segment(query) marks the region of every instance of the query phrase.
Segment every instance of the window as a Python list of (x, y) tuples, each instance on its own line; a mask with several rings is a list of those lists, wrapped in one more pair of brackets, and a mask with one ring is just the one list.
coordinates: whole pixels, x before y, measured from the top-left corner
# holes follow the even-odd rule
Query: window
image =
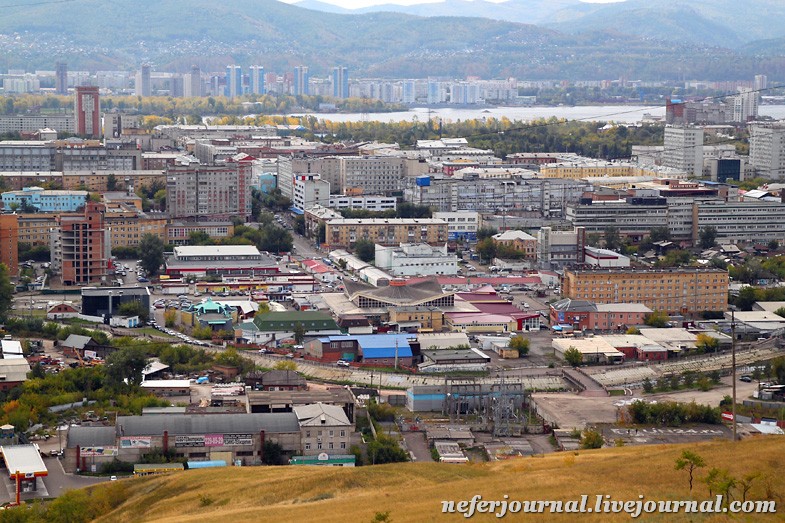
[(320, 450), (323, 448), (323, 444), (320, 442), (318, 443), (317, 444), (317, 449)]
[(311, 448), (311, 444), (310, 442), (306, 442), (305, 445), (305, 450), (310, 450)]
[(341, 442), (340, 444), (340, 448), (342, 449), (346, 449), (346, 442)]

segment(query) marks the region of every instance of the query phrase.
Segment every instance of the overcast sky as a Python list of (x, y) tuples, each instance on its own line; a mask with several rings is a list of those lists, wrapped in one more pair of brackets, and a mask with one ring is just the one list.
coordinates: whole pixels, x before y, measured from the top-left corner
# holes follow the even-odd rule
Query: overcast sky
[[(412, 5), (430, 3), (437, 3), (443, 0), (319, 0), (321, 1), (349, 9), (354, 9), (366, 7), (374, 5), (392, 4), (405, 5)], [(581, 0), (581, 1), (593, 3), (611, 3), (625, 0)], [(296, 3), (300, 0), (280, 0), (289, 3)], [(496, 3), (504, 2), (506, 0), (484, 0)], [(481, 0), (473, 0), (476, 1), (483, 1)]]

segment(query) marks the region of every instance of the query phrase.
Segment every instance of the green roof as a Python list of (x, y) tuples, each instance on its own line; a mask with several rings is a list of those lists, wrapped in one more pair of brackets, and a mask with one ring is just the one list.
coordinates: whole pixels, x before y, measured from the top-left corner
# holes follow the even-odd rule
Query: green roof
[(254, 319), (254, 323), (262, 332), (290, 332), (294, 327), (298, 323), (302, 324), (306, 331), (334, 330), (338, 332), (339, 328), (335, 321), (330, 315), (316, 311), (287, 311), (283, 312), (269, 312), (262, 314), (257, 314)]
[(321, 455), (319, 456), (294, 456), (288, 461), (292, 465), (326, 465), (349, 464), (355, 464), (355, 455)]

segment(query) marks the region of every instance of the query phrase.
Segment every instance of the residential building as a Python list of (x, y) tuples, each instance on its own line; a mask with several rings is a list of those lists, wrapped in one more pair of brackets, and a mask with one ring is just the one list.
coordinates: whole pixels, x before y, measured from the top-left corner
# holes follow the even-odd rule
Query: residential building
[(108, 232), (110, 244), (112, 248), (121, 246), (126, 247), (137, 247), (145, 234), (152, 234), (165, 242), (166, 236), (167, 218), (153, 214), (147, 214), (137, 211), (108, 211), (105, 215), (105, 225)]
[(546, 269), (557, 269), (569, 265), (583, 263), (585, 252), (584, 248), (586, 244), (586, 229), (582, 227), (576, 227), (570, 231), (562, 231), (554, 230), (550, 227), (542, 227), (537, 233), (537, 259), (540, 266)]
[(10, 191), (2, 193), (2, 201), (4, 210), (8, 211), (13, 208), (20, 208), (25, 212), (32, 212), (25, 209), (35, 209), (41, 212), (73, 212), (84, 206), (88, 195), (87, 191), (45, 190), (40, 187), (27, 187), (20, 191)]
[(665, 198), (655, 197), (636, 197), (623, 200), (593, 201), (571, 205), (566, 207), (566, 218), (576, 227), (583, 227), (587, 234), (598, 233), (602, 235), (607, 227), (615, 227), (621, 236), (630, 239), (634, 242), (641, 241), (654, 227), (668, 227), (668, 206)]
[(265, 80), (265, 70), (263, 66), (252, 66), (249, 68), (250, 80), (250, 93), (258, 95), (266, 93)]
[(447, 221), (448, 238), (450, 241), (461, 240), (472, 242), (477, 240), (477, 232), (481, 226), (481, 214), (475, 211), (459, 211), (451, 212), (437, 212), (433, 213), (433, 218)]
[(100, 114), (99, 88), (94, 86), (77, 86), (75, 90), (74, 115), (76, 123), (75, 127), (75, 131), (78, 136), (98, 139), (101, 135)]
[(44, 245), (49, 246), (51, 239), (51, 230), (58, 226), (57, 218), (58, 214), (42, 213), (25, 214), (19, 213), (18, 216), (19, 242), (34, 246)]
[(302, 212), (313, 205), (328, 206), (330, 201), (330, 186), (329, 182), (322, 180), (319, 174), (295, 174), (293, 178), (292, 207), (297, 211)]
[(308, 67), (303, 65), (294, 67), (293, 96), (306, 96), (310, 95), (310, 85), (309, 87), (310, 80)]
[(675, 268), (669, 269), (566, 269), (562, 279), (562, 295), (572, 300), (589, 300), (596, 303), (640, 303), (652, 309), (670, 313), (693, 314), (705, 311), (723, 311), (727, 309), (729, 280), (727, 271), (711, 269)]
[(750, 88), (741, 87), (737, 89), (740, 93), (732, 97), (733, 105), (733, 121), (742, 124), (757, 118), (760, 93)]
[(492, 236), (492, 239), (495, 244), (507, 247), (523, 253), (525, 258), (532, 259), (536, 259), (538, 250), (536, 238), (522, 231), (516, 230), (509, 230)]
[(14, 278), (18, 273), (18, 252), (19, 230), (19, 216), (15, 214), (0, 214), (0, 263), (5, 264), (8, 269), (9, 277)]
[(756, 175), (774, 179), (782, 177), (785, 173), (785, 122), (778, 122), (774, 123), (757, 123), (750, 125), (750, 165), (755, 171)]
[(342, 219), (342, 215), (334, 210), (318, 205), (314, 205), (305, 209), (304, 213), (305, 227), (305, 236), (309, 238), (316, 238), (319, 232), (323, 227), (326, 231), (326, 222), (335, 219)]
[(55, 81), (55, 93), (59, 95), (66, 95), (68, 91), (68, 73), (67, 64), (64, 62), (56, 62)]
[(225, 88), (225, 95), (229, 98), (239, 97), (238, 96), (243, 96), (242, 67), (238, 65), (229, 65), (226, 67)]
[(326, 241), (332, 249), (339, 248), (353, 247), (358, 240), (363, 239), (386, 246), (398, 245), (404, 243), (427, 243), (433, 245), (441, 245), (447, 242), (447, 222), (440, 219), (411, 219), (407, 218), (373, 219), (346, 219), (342, 218), (326, 221)]
[(695, 127), (687, 127), (665, 126), (664, 143), (663, 165), (683, 171), (695, 177), (701, 177), (703, 168), (703, 129)]
[(402, 332), (413, 328), (417, 332), (434, 332), (438, 333), (443, 330), (444, 322), (442, 308), (422, 306), (401, 306), (399, 307), (390, 307), (388, 323), (395, 331)]
[(143, 64), (137, 73), (135, 79), (135, 96), (150, 97), (152, 93), (151, 84), (151, 66), (148, 64)]
[(60, 274), (64, 286), (106, 282), (108, 262), (110, 254), (110, 244), (105, 223), (106, 207), (102, 204), (87, 201), (83, 215), (60, 215), (57, 219), (58, 227), (52, 230), (50, 247), (52, 270), (55, 274)]
[(339, 99), (345, 99), (349, 97), (349, 76), (347, 67), (343, 66), (338, 66), (333, 68), (332, 73), (332, 81), (333, 97)]
[(207, 218), (228, 219), (233, 216), (239, 216), (245, 220), (251, 215), (251, 203), (252, 161), (245, 159), (214, 165), (203, 165), (196, 163), (166, 167), (167, 211), (172, 218), (180, 218), (203, 219)]
[(447, 245), (433, 246), (426, 244), (418, 243), (387, 247), (375, 244), (375, 267), (387, 271), (396, 276), (423, 276), (452, 275), (457, 274), (458, 264), (457, 255), (448, 252)]
[(201, 97), (203, 92), (202, 85), (201, 71), (198, 65), (193, 65), (191, 68), (191, 72), (184, 77), (184, 97)]
[(406, 175), (406, 162), (404, 158), (393, 156), (364, 156), (362, 157), (347, 157), (341, 158), (341, 170), (340, 191), (347, 194), (352, 191), (370, 194), (391, 195), (401, 190), (401, 184)]
[(561, 325), (570, 325), (576, 330), (624, 331), (630, 326), (643, 325), (646, 315), (652, 312), (650, 308), (638, 303), (619, 303), (597, 304), (591, 301), (570, 299), (566, 298), (550, 304), (550, 322), (552, 326)]
[(60, 132), (75, 133), (76, 129), (76, 119), (74, 114), (62, 114), (58, 115), (0, 115), (0, 134), (5, 133), (33, 133), (40, 129), (53, 129)]

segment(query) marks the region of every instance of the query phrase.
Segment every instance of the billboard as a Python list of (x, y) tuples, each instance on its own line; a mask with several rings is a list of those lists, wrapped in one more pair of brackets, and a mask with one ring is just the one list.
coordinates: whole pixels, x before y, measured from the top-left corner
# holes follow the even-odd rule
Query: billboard
[(151, 447), (151, 437), (121, 437), (120, 442), (120, 448), (126, 449), (147, 448)]
[(253, 434), (207, 434), (205, 435), (179, 435), (175, 436), (175, 447), (211, 447), (234, 446), (249, 446), (253, 445)]
[(205, 435), (176, 435), (175, 438), (175, 447), (201, 447), (205, 446)]
[(87, 457), (94, 456), (118, 456), (118, 448), (115, 446), (104, 446), (102, 447), (80, 447), (80, 454)]

